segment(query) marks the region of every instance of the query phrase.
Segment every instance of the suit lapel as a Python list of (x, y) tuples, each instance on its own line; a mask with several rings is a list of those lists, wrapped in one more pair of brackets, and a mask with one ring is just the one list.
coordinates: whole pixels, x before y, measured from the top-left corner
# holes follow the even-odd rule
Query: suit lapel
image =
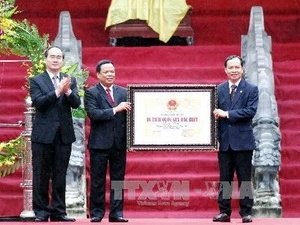
[(222, 94), (223, 96), (224, 94), (224, 98), (226, 102), (226, 104), (228, 107), (229, 109), (232, 103), (231, 102), (229, 91), (229, 82), (227, 81), (224, 85), (221, 92)]
[(44, 82), (51, 92), (52, 91), (54, 90), (54, 86), (51, 79), (50, 78), (49, 74), (46, 72), (45, 73), (44, 72), (42, 76), (44, 81)]
[[(100, 85), (99, 83), (97, 87), (100, 93), (104, 98), (108, 104), (112, 107), (115, 107), (110, 104), (110, 101), (107, 95), (106, 90), (102, 87), (101, 83)], [(112, 92), (114, 92), (113, 95), (114, 97), (115, 95), (115, 91)], [(115, 103), (116, 105), (116, 100)]]
[(120, 102), (119, 98), (120, 100), (120, 98), (118, 90), (118, 89), (114, 84), (113, 89), (113, 94), (115, 106), (116, 104), (117, 106)]

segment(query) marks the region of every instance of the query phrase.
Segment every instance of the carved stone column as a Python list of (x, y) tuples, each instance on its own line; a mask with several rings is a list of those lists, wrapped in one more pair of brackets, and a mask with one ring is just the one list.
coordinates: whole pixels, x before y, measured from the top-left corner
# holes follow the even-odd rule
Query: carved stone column
[(35, 217), (34, 213), (32, 209), (32, 160), (31, 139), (32, 123), (35, 112), (35, 110), (33, 106), (32, 108), (32, 103), (30, 98), (25, 99), (25, 106), (27, 110), (28, 111), (24, 112), (25, 116), (25, 129), (22, 133), (21, 136), (23, 137), (24, 141), (24, 148), (22, 158), (22, 181), (21, 186), (23, 189), (23, 210), (20, 215), (20, 217), (24, 218)]
[(251, 14), (248, 34), (242, 36), (242, 54), (245, 64), (246, 77), (248, 81), (258, 86), (259, 94), (259, 102), (257, 111), (253, 121), (253, 127), (256, 143), (256, 147), (253, 156), (253, 174), (254, 196), (254, 205), (252, 211), (253, 217), (282, 217), (282, 208), (281, 203), (280, 188), (278, 180), (279, 174), (279, 170), (281, 163), (281, 135), (279, 127), (279, 119), (276, 100), (272, 58), (272, 39), (266, 32), (264, 26), (264, 21), (263, 8), (259, 6), (255, 6), (251, 8)]

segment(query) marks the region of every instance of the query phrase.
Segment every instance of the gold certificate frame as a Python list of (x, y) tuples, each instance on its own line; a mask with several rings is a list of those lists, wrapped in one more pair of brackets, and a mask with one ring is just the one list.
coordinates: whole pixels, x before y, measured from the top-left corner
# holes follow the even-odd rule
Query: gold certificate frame
[(216, 151), (217, 147), (216, 130), (216, 121), (213, 115), (213, 111), (216, 107), (217, 101), (217, 95), (216, 85), (204, 84), (192, 85), (194, 84), (160, 84), (162, 85), (148, 84), (143, 85), (137, 84), (128, 84), (128, 100), (132, 105), (132, 109), (127, 115), (127, 144), (128, 150), (135, 151), (156, 151), (160, 150), (185, 151)]

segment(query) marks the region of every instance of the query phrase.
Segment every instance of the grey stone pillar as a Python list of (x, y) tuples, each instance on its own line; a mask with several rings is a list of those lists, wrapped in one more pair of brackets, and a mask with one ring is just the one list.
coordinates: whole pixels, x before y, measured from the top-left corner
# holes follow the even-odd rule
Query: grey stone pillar
[(254, 197), (254, 205), (252, 213), (254, 217), (282, 217), (281, 198), (279, 192), (278, 174), (281, 162), (281, 145), (280, 147), (281, 136), (279, 128), (279, 121), (276, 98), (274, 91), (274, 79), (271, 50), (272, 45), (271, 38), (265, 31), (264, 24), (264, 17), (262, 7), (256, 6), (251, 8), (251, 14), (248, 34), (242, 36), (242, 56), (245, 63), (246, 79), (250, 82), (258, 86), (259, 94), (259, 102), (257, 112), (253, 120), (253, 126), (256, 143), (256, 147), (253, 156), (253, 175)]

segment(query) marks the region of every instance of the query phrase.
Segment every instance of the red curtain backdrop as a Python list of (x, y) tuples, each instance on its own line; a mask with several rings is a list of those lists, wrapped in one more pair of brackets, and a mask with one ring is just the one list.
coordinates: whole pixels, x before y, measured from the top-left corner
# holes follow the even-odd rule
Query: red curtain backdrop
[[(98, 61), (105, 58), (110, 59), (115, 63), (117, 70), (116, 79), (118, 84), (123, 86), (134, 83), (212, 83), (216, 84), (226, 79), (223, 69), (223, 61), (230, 54), (240, 54), (241, 44), (241, 36), (248, 33), (251, 6), (263, 6), (266, 32), (272, 37), (273, 59), (276, 91), (282, 136), (282, 164), (279, 176), (280, 182), (280, 189), (284, 217), (299, 217), (298, 206), (300, 199), (299, 191), (300, 186), (299, 175), (300, 143), (299, 134), (300, 123), (298, 119), (300, 102), (298, 92), (300, 85), (300, 25), (300, 0), (285, 0), (269, 1), (255, 0), (249, 1), (229, 0), (186, 0), (193, 8), (192, 23), (195, 33), (195, 46), (108, 47), (108, 31), (103, 30), (110, 1), (78, 0), (51, 1), (47, 0), (39, 1), (17, 0), (16, 4), (21, 13), (14, 18), (21, 20), (25, 18), (38, 27), (41, 34), (45, 33), (50, 35), (50, 40), (54, 40), (58, 31), (59, 12), (64, 11), (70, 11), (74, 33), (77, 39), (82, 40), (83, 66), (91, 72), (87, 84), (92, 85), (96, 83), (95, 66)], [(189, 217), (210, 218), (218, 212), (217, 201), (208, 194), (207, 184), (218, 180), (218, 173), (216, 153), (188, 152), (137, 152), (128, 154), (128, 161), (126, 179), (131, 180), (158, 181), (164, 182), (171, 181), (182, 181), (186, 180), (190, 182), (190, 197), (188, 206), (146, 206), (134, 199), (125, 199), (125, 216), (130, 217)], [(22, 88), (25, 82), (26, 70), (19, 64), (12, 64), (0, 62), (0, 93), (1, 99), (0, 122), (14, 123), (20, 120), (24, 121), (24, 99), (27, 94)], [(22, 178), (21, 169), (14, 174), (0, 179), (0, 215), (19, 215), (23, 207), (21, 182)], [(4, 141), (14, 138), (19, 135), (22, 129), (0, 128), (0, 141)], [(87, 185), (89, 185), (89, 168), (88, 151), (86, 151), (87, 161)], [(1, 55), (0, 60), (17, 57), (7, 57)], [(88, 136), (89, 124), (87, 120), (86, 129)], [(234, 216), (238, 216), (236, 209)], [(238, 207), (235, 201), (234, 207)]]

